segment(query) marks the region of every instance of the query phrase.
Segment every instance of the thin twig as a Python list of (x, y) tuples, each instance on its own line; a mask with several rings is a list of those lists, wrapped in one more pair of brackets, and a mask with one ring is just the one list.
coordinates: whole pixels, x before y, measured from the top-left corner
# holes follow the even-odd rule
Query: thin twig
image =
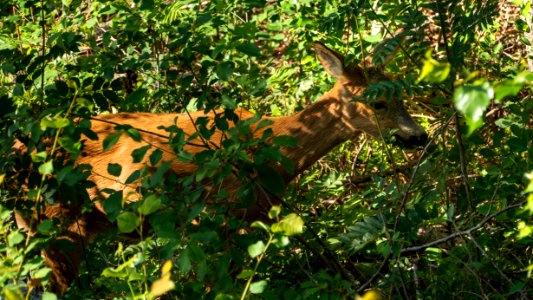
[(488, 222), (497, 216), (509, 210), (521, 207), (526, 203), (522, 202), (515, 204), (506, 207), (486, 217), (478, 224), (466, 230), (455, 232), (447, 236), (425, 244), (417, 246), (402, 249), (399, 254), (406, 255), (411, 253), (415, 253), (421, 250), (424, 250), (429, 247), (444, 243), (448, 241), (464, 235), (471, 236), (472, 232), (477, 230), (481, 228)]

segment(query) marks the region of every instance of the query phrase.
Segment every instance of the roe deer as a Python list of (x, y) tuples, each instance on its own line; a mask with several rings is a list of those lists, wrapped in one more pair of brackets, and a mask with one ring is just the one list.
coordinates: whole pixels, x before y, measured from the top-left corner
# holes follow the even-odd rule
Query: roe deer
[[(73, 251), (61, 250), (53, 245), (44, 253), (47, 264), (52, 268), (51, 280), (52, 290), (62, 293), (66, 291), (73, 279), (77, 276), (80, 258), (89, 239), (110, 224), (102, 205), (106, 189), (124, 190), (123, 195), (133, 195), (128, 201), (136, 201), (140, 196), (135, 194), (138, 183), (127, 185), (123, 183), (133, 171), (144, 168), (147, 161), (134, 162), (131, 154), (133, 150), (145, 145), (152, 145), (151, 152), (156, 148), (163, 151), (162, 161), (172, 162), (169, 171), (180, 177), (195, 172), (195, 165), (177, 161), (175, 153), (168, 144), (168, 132), (158, 127), (175, 125), (183, 130), (189, 136), (196, 132), (195, 121), (200, 117), (215, 118), (213, 113), (196, 112), (191, 114), (123, 113), (102, 115), (91, 118), (91, 129), (98, 136), (98, 140), (85, 139), (82, 154), (77, 160), (76, 164), (88, 164), (93, 167), (89, 178), (95, 185), (87, 191), (94, 202), (93, 211), (82, 215), (78, 207), (70, 207), (65, 204), (46, 207), (45, 214), (47, 218), (61, 218), (66, 223), (64, 232), (58, 239), (66, 239), (75, 245)], [(286, 184), (337, 145), (356, 136), (360, 131), (379, 138), (381, 130), (395, 129), (395, 136), (405, 144), (413, 146), (422, 145), (427, 141), (427, 133), (414, 122), (399, 100), (391, 101), (379, 100), (374, 103), (367, 103), (361, 100), (365, 89), (369, 85), (368, 81), (379, 81), (387, 78), (378, 68), (368, 67), (364, 70), (358, 66), (344, 66), (343, 56), (329, 49), (321, 43), (315, 43), (315, 50), (318, 58), (325, 70), (337, 80), (334, 87), (314, 103), (298, 113), (284, 117), (262, 117), (273, 122), (270, 126), (253, 132), (259, 137), (266, 128), (273, 130), (273, 137), (285, 135), (293, 137), (297, 142), (296, 147), (282, 147), (281, 151), (284, 156), (294, 162), (294, 173), (289, 173), (279, 166), (271, 166), (278, 169)], [(136, 142), (130, 138), (123, 137), (107, 151), (102, 150), (102, 140), (114, 132), (114, 127), (118, 124), (127, 124), (139, 129), (142, 137), (141, 142)], [(268, 211), (271, 200), (257, 194), (256, 205), (249, 210)], [(117, 178), (106, 177), (108, 164), (117, 163), (122, 166), (121, 175)], [(194, 144), (186, 144), (183, 150), (194, 154), (206, 148), (199, 146), (202, 142), (199, 137)], [(219, 131), (215, 131), (209, 142), (217, 148), (225, 136)], [(236, 177), (224, 182), (231, 196), (239, 185)], [(235, 113), (243, 120), (251, 118), (253, 114), (243, 109), (238, 109)], [(29, 220), (17, 213), (17, 224), (28, 229)], [(249, 218), (254, 218), (258, 215), (252, 214)]]

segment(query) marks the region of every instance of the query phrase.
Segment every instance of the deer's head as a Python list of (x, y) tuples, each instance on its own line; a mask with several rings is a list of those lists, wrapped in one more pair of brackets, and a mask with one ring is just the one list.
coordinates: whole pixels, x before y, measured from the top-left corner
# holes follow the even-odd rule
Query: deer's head
[(345, 66), (343, 56), (331, 50), (320, 43), (315, 43), (315, 49), (318, 57), (325, 70), (337, 80), (334, 87), (325, 97), (338, 99), (342, 104), (342, 121), (354, 131), (362, 131), (377, 138), (381, 137), (380, 131), (392, 131), (398, 143), (407, 147), (414, 147), (424, 145), (427, 140), (428, 136), (424, 129), (416, 123), (406, 110), (401, 100), (396, 99), (388, 100), (383, 97), (373, 101), (364, 100), (363, 92), (371, 83), (390, 80), (381, 68), (372, 66), (368, 63), (364, 70), (361, 66)]

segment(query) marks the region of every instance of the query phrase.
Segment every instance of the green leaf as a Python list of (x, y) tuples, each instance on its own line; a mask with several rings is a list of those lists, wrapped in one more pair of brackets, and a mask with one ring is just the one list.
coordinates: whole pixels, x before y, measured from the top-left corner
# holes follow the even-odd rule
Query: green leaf
[(278, 217), (281, 211), (281, 206), (277, 205), (273, 205), (275, 206), (272, 206), (268, 213), (268, 217), (271, 219), (274, 219)]
[(251, 56), (261, 56), (261, 52), (259, 48), (256, 44), (249, 42), (243, 42), (236, 45), (236, 49), (243, 53), (248, 55)]
[(24, 300), (25, 298), (18, 287), (11, 285), (6, 285), (2, 290), (2, 292), (5, 296), (7, 300)]
[(37, 231), (42, 234), (46, 235), (49, 234), (50, 230), (52, 227), (53, 223), (51, 219), (44, 219), (37, 227)]
[(111, 222), (115, 221), (117, 217), (122, 209), (123, 190), (119, 190), (114, 192), (105, 199), (104, 199), (102, 204), (107, 216)]
[(241, 273), (238, 275), (237, 276), (238, 279), (247, 279), (254, 275), (255, 274), (253, 270), (247, 269), (243, 269)]
[(216, 73), (218, 77), (219, 78), (224, 81), (228, 81), (233, 73), (234, 67), (233, 62), (227, 61), (225, 61), (218, 65), (216, 69)]
[(511, 96), (515, 96), (519, 93), (523, 86), (522, 84), (517, 84), (512, 80), (507, 80), (502, 83), (496, 86), (495, 89), (495, 99), (496, 101), (500, 101), (506, 97)]
[(258, 173), (259, 181), (264, 188), (275, 195), (280, 195), (284, 192), (285, 188), (285, 184), (283, 179), (277, 170), (267, 166), (257, 166), (256, 168)]
[(251, 258), (254, 258), (262, 253), (265, 249), (265, 245), (263, 241), (259, 241), (255, 243), (248, 246), (248, 253)]
[(111, 147), (117, 143), (122, 134), (122, 132), (116, 132), (107, 136), (103, 141), (103, 147), (104, 151), (108, 151)]
[(294, 137), (287, 135), (283, 135), (281, 136), (276, 136), (272, 141), (273, 144), (276, 145), (284, 147), (294, 147), (298, 146), (298, 141)]
[(158, 163), (159, 163), (162, 158), (163, 154), (163, 153), (160, 149), (156, 149), (151, 153), (149, 159), (150, 159), (150, 163), (153, 167), (154, 166)]
[(130, 233), (134, 231), (140, 224), (140, 220), (139, 219), (134, 213), (130, 212), (124, 212), (117, 216), (117, 224), (120, 232), (126, 233)]
[(62, 117), (61, 117), (57, 115), (53, 117), (49, 115), (41, 119), (40, 125), (43, 130), (47, 128), (53, 128), (58, 129), (63, 128), (69, 125), (69, 119)]
[(188, 250), (184, 250), (178, 258), (177, 264), (180, 271), (186, 273), (190, 271), (192, 267), (192, 265), (189, 251)]
[(24, 240), (24, 235), (17, 230), (13, 230), (8, 236), (7, 239), (10, 246), (14, 246), (20, 243)]
[(122, 166), (120, 164), (110, 163), (109, 162), (107, 169), (107, 171), (110, 175), (115, 176), (120, 176), (122, 170)]
[(250, 227), (255, 228), (259, 228), (265, 231), (265, 232), (269, 232), (269, 226), (264, 223), (260, 221), (254, 221), (250, 226)]
[(139, 170), (135, 170), (135, 171), (131, 173), (127, 179), (126, 178), (125, 184), (130, 184), (134, 182), (140, 178), (141, 176), (141, 171)]
[(153, 10), (154, 8), (154, 0), (142, 0), (141, 2), (140, 9), (145, 10)]
[(124, 104), (131, 109), (132, 109), (141, 104), (143, 99), (147, 96), (147, 90), (145, 89), (140, 89), (133, 91), (126, 99)]
[(140, 133), (136, 128), (130, 127), (125, 130), (126, 134), (134, 140), (134, 141), (139, 142), (141, 141), (141, 137)]
[(32, 153), (31, 155), (32, 161), (35, 162), (42, 162), (46, 160), (47, 156), (47, 152), (45, 151), (40, 151), (42, 152)]
[(450, 63), (442, 63), (432, 58), (430, 49), (426, 54), (426, 59), (423, 66), (419, 76), (417, 80), (417, 84), (423, 80), (427, 82), (434, 83), (438, 83), (443, 81), (447, 79), (451, 69)]
[(132, 154), (133, 161), (134, 163), (138, 163), (142, 161), (144, 158), (147, 152), (151, 147), (151, 145), (146, 145), (139, 148), (133, 150), (131, 156)]
[(484, 83), (470, 84), (461, 86), (456, 89), (454, 95), (454, 103), (456, 107), (465, 117), (468, 127), (468, 135), (483, 125), (483, 115), (486, 108), (490, 103), (490, 100), (493, 96), (493, 90), (491, 86), (488, 82), (482, 82)]
[(255, 282), (250, 285), (250, 293), (255, 294), (260, 294), (266, 289), (267, 285), (267, 281), (265, 280), (260, 280), (262, 281)]
[(271, 228), (273, 232), (282, 232), (285, 236), (290, 236), (303, 233), (304, 223), (302, 218), (295, 213), (291, 213), (283, 218), (280, 222), (273, 224)]
[(57, 300), (57, 296), (55, 294), (48, 292), (42, 292), (44, 293), (40, 296), (42, 297), (41, 300)]
[(53, 173), (54, 169), (53, 165), (53, 161), (49, 161), (39, 166), (38, 170), (40, 174), (47, 175), (49, 175)]
[(46, 268), (42, 268), (33, 273), (32, 272), (32, 277), (37, 279), (41, 279), (45, 278), (50, 274), (52, 270), (50, 268), (44, 267)]
[(148, 215), (158, 210), (161, 206), (161, 200), (159, 196), (154, 194), (152, 194), (145, 198), (142, 203), (138, 208), (138, 212), (143, 215)]

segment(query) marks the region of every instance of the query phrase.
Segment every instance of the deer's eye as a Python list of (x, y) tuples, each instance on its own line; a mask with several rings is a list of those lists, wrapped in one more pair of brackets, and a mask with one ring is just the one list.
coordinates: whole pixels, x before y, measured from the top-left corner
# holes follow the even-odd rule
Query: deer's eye
[(381, 111), (383, 111), (387, 109), (387, 107), (385, 103), (381, 102), (373, 102), (375, 103), (370, 103), (370, 106), (372, 106), (374, 110)]

